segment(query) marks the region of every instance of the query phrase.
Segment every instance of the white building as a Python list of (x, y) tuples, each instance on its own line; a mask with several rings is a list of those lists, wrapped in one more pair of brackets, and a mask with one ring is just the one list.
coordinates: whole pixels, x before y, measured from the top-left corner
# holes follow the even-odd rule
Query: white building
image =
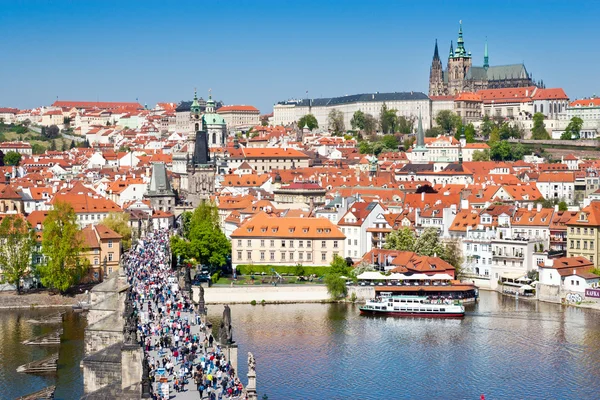
[(371, 235), (366, 229), (373, 226), (378, 216), (384, 213), (384, 209), (380, 204), (375, 202), (368, 203), (362, 202), (354, 202), (349, 208), (347, 212), (342, 217), (338, 223), (338, 227), (346, 237), (346, 244), (344, 257), (349, 257), (355, 260), (360, 259), (368, 252), (372, 249), (372, 242)]
[(276, 125), (287, 125), (297, 121), (306, 114), (313, 114), (316, 118), (321, 129), (328, 129), (329, 125), (328, 118), (330, 111), (335, 109), (342, 112), (346, 129), (350, 129), (350, 122), (355, 112), (359, 110), (378, 118), (384, 102), (388, 109), (396, 109), (398, 116), (402, 116), (412, 121), (416, 121), (420, 110), (423, 120), (423, 125), (427, 130), (431, 125), (431, 101), (423, 92), (396, 92), (394, 93), (369, 93), (330, 98), (308, 99), (284, 101), (274, 105), (274, 111), (273, 120)]

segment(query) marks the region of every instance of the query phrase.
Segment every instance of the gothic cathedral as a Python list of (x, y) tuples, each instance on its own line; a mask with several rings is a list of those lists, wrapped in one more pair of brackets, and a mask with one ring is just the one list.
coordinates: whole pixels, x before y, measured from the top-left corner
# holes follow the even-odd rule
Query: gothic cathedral
[(543, 81), (533, 82), (532, 75), (527, 72), (524, 64), (517, 64), (498, 66), (489, 66), (487, 40), (485, 45), (483, 66), (473, 66), (471, 52), (465, 49), (461, 22), (459, 28), (456, 51), (451, 41), (446, 71), (444, 69), (439, 55), (437, 39), (435, 45), (429, 80), (429, 96), (444, 96), (449, 95), (453, 96), (463, 92), (475, 92), (483, 89), (506, 88), (536, 86), (543, 87)]

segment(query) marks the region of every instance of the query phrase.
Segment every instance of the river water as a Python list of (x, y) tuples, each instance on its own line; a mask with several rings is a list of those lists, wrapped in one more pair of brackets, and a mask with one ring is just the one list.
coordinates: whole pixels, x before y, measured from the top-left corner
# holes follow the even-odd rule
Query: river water
[[(467, 306), (467, 315), (463, 320), (417, 319), (359, 316), (358, 306), (339, 304), (257, 305), (236, 305), (231, 307), (235, 339), (239, 345), (240, 375), (246, 377), (246, 353), (251, 350), (256, 358), (259, 399), (266, 393), (269, 399), (478, 399), (483, 393), (487, 399), (600, 399), (600, 313), (596, 311), (563, 307), (559, 305), (509, 298), (493, 292), (481, 292), (480, 302)], [(210, 306), (210, 315), (217, 324), (221, 306)]]
[[(345, 304), (249, 305), (231, 305), (235, 341), (239, 344), (240, 375), (246, 380), (246, 353), (251, 350), (256, 357), (259, 398), (266, 394), (270, 400), (308, 399), (480, 399), (481, 393), (488, 399), (600, 399), (600, 312), (505, 297), (493, 292), (481, 292), (480, 302), (467, 306), (467, 315), (463, 320), (407, 319), (359, 316), (358, 306)], [(33, 325), (26, 319), (53, 314), (57, 310), (0, 310), (0, 399), (10, 399), (57, 383), (57, 399), (79, 399), (83, 385), (79, 365), (82, 355), (85, 318), (71, 312), (65, 315), (64, 330), (60, 352), (59, 369), (56, 375), (38, 376), (15, 373), (17, 366), (50, 354), (56, 349), (20, 345), (21, 341), (54, 330), (57, 326)], [(218, 327), (222, 306), (209, 306), (209, 318)]]

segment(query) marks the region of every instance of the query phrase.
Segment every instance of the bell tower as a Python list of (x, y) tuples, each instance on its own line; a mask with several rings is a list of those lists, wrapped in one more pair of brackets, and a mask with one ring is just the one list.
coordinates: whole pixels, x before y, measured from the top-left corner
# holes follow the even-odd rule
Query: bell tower
[(448, 95), (454, 95), (463, 92), (465, 85), (465, 79), (471, 66), (471, 53), (465, 50), (462, 28), (462, 21), (460, 21), (456, 50), (453, 50), (452, 43), (448, 63), (448, 68), (447, 72), (448, 76)]
[(438, 49), (437, 39), (436, 38), (434, 52), (430, 71), (429, 86), (429, 96), (437, 96), (444, 95), (445, 93), (443, 78), (443, 68)]
[(190, 118), (192, 121), (194, 134), (199, 131), (201, 130), (201, 109), (198, 101), (196, 88), (194, 91), (194, 98), (192, 103), (190, 107)]

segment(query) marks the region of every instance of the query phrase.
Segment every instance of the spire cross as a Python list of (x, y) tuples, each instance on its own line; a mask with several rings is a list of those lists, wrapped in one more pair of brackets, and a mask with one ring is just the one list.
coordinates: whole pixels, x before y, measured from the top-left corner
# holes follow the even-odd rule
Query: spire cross
[(209, 97), (211, 97), (212, 91), (213, 90), (209, 88), (208, 93), (209, 91)]

